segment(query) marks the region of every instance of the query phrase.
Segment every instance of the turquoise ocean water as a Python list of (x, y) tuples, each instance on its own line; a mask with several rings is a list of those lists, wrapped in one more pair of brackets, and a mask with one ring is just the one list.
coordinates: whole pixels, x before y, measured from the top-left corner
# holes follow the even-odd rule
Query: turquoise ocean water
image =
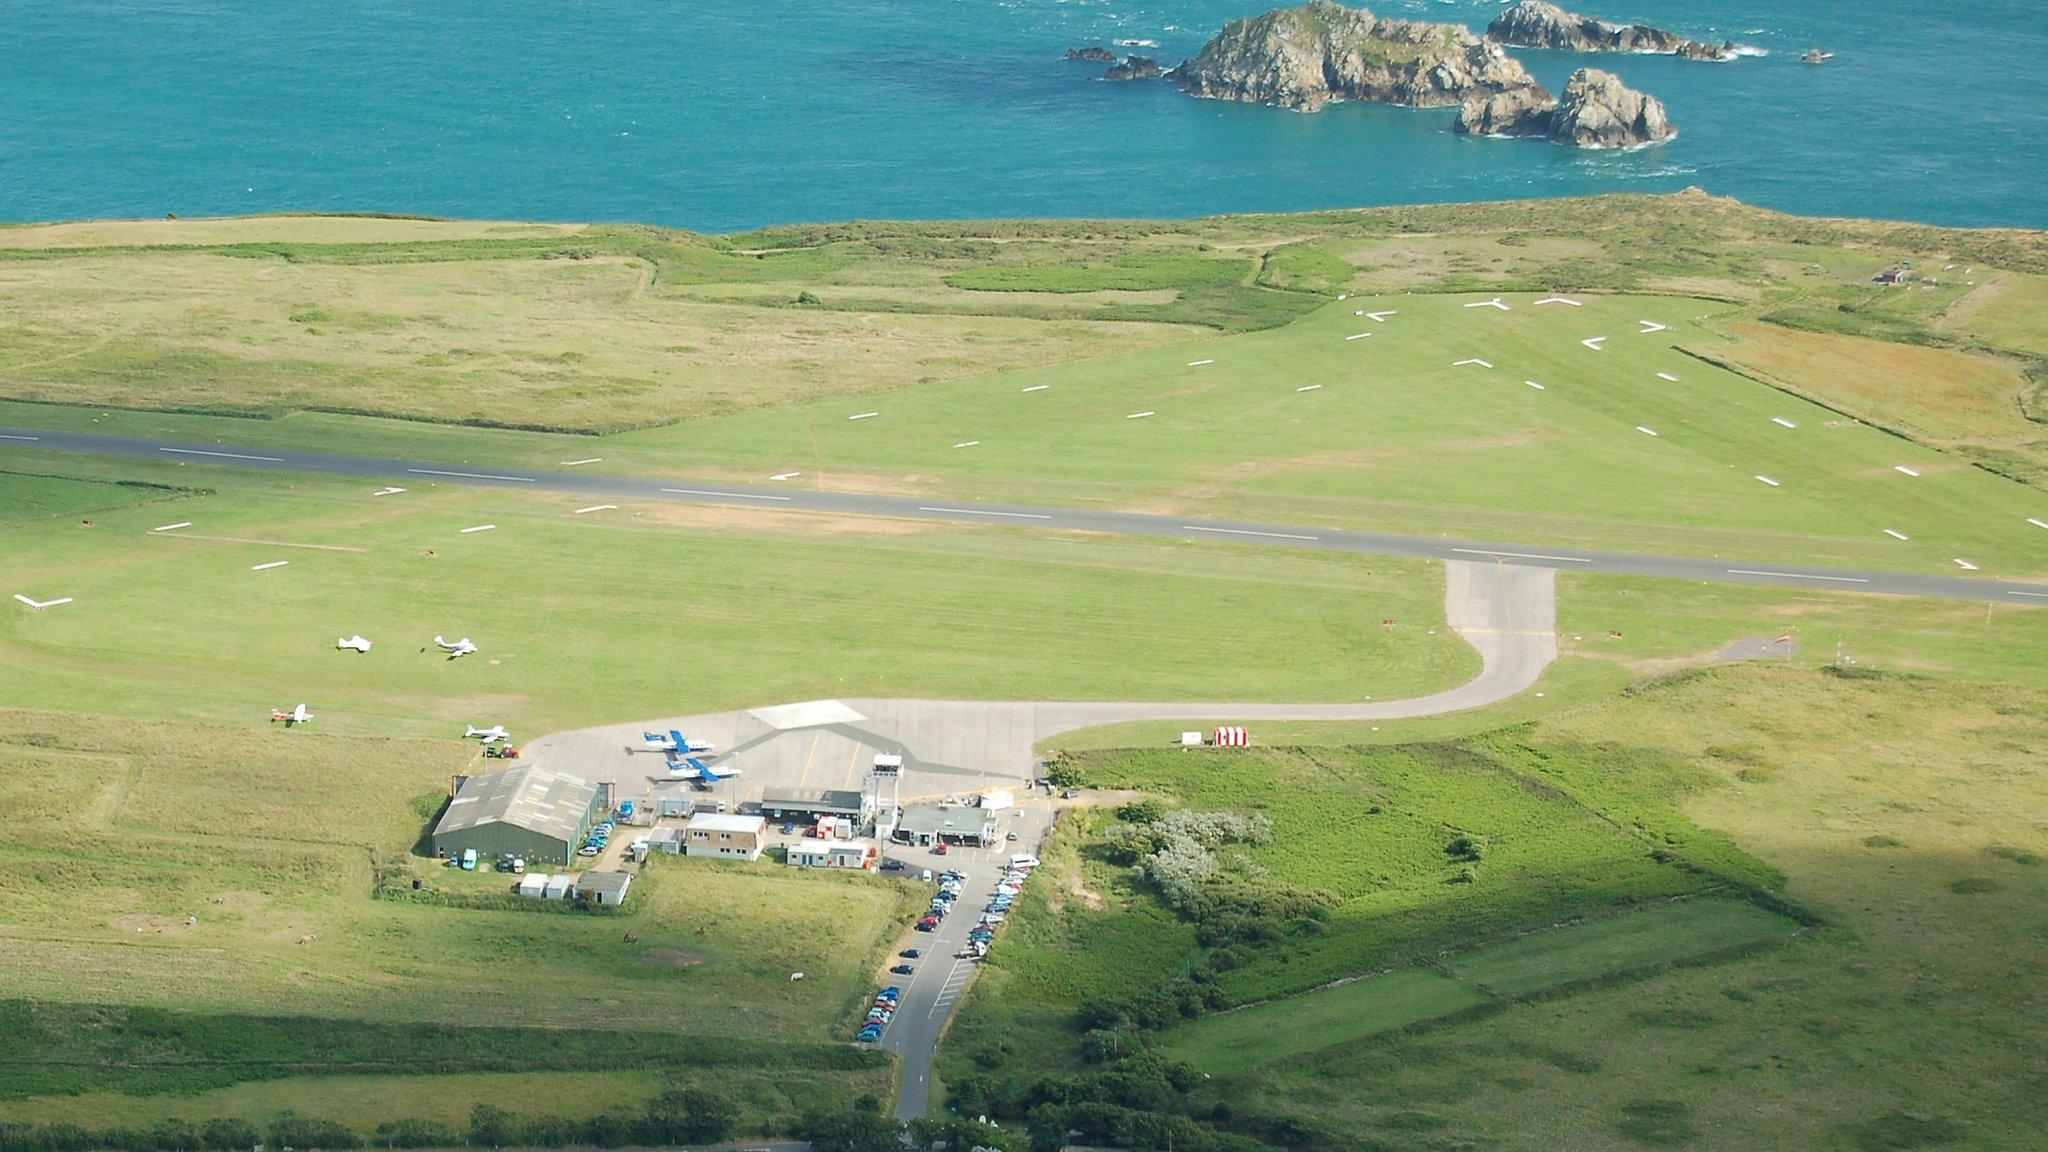
[[(1968, 224), (2048, 226), (2048, 7), (2037, 1), (1578, 0), (1571, 8), (1749, 44), (1770, 54), (1724, 65), (1622, 55), (1590, 58), (1665, 101), (1682, 135), (1670, 145), (1626, 154), (1584, 153), (1531, 141), (1469, 140), (1446, 132), (1452, 112), (1341, 104), (1315, 116), (1187, 98), (1160, 82), (1118, 86), (1093, 79), (1101, 67), (1060, 60), (1068, 45), (1122, 41), (1171, 65), (1227, 20), (1261, 11), (1264, 0), (495, 0), (491, 3), (173, 0), (0, 1), (0, 220), (236, 213), (290, 209), (414, 212), (476, 217), (649, 221), (707, 230), (846, 218), (1191, 214), (1700, 187), (1782, 210)], [(1400, 0), (1375, 11), (1484, 25), (1502, 3)], [(1524, 51), (1521, 59), (1553, 88), (1584, 58)], [(1837, 53), (1818, 69), (1796, 59), (1811, 45)]]

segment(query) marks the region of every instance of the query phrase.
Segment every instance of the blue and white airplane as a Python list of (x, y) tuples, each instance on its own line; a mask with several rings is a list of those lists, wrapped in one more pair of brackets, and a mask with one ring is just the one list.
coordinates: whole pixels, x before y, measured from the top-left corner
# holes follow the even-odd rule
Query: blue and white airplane
[(678, 730), (672, 729), (665, 734), (654, 732), (643, 732), (643, 739), (648, 749), (669, 752), (682, 752), (690, 754), (710, 754), (715, 752), (715, 747), (711, 742), (687, 739)]
[(736, 767), (723, 766), (713, 767), (697, 757), (682, 753), (670, 752), (667, 762), (671, 774), (692, 777), (692, 783), (704, 788), (715, 786), (721, 780), (739, 775), (741, 770)]

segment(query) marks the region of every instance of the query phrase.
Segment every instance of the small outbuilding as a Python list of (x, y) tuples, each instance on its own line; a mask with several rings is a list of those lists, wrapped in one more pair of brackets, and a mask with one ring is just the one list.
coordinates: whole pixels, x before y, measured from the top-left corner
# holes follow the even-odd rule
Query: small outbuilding
[(576, 882), (573, 889), (576, 899), (593, 904), (611, 906), (623, 904), (633, 879), (631, 874), (614, 871), (594, 871), (584, 873)]
[(516, 889), (518, 896), (536, 899), (543, 898), (551, 877), (543, 873), (527, 873), (521, 877)]
[(907, 807), (891, 834), (898, 842), (927, 847), (941, 843), (960, 846), (985, 847), (998, 839), (997, 823), (990, 809), (934, 804), (915, 804)]
[(566, 899), (570, 897), (574, 884), (574, 877), (568, 874), (558, 874), (548, 878), (543, 891), (543, 899)]
[(788, 862), (791, 866), (802, 867), (866, 869), (872, 867), (877, 855), (875, 844), (866, 841), (802, 838), (788, 849)]
[(822, 817), (831, 816), (864, 828), (872, 821), (875, 805), (873, 797), (865, 792), (850, 790), (817, 790), (773, 788), (765, 790), (760, 805), (760, 813), (769, 819), (814, 823)]

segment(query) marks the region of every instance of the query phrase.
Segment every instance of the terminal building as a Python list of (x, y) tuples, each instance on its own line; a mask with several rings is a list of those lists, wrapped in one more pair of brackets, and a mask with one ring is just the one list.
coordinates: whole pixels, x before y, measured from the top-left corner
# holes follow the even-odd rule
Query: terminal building
[(816, 823), (819, 818), (829, 816), (841, 819), (858, 829), (867, 827), (872, 821), (875, 813), (875, 799), (870, 793), (851, 790), (815, 790), (772, 788), (765, 790), (760, 805), (761, 814), (771, 820)]
[(684, 831), (684, 854), (691, 857), (708, 857), (754, 861), (759, 859), (765, 845), (765, 819), (759, 816), (705, 813), (699, 813), (691, 817)]
[(461, 779), (454, 796), (430, 835), (434, 853), (445, 858), (473, 848), (480, 858), (521, 857), (532, 863), (566, 865), (605, 810), (606, 789), (582, 778), (533, 763)]
[(930, 804), (914, 804), (907, 807), (893, 829), (892, 836), (896, 841), (916, 846), (927, 847), (942, 843), (953, 846), (986, 847), (997, 842), (999, 834), (994, 811), (986, 808)]

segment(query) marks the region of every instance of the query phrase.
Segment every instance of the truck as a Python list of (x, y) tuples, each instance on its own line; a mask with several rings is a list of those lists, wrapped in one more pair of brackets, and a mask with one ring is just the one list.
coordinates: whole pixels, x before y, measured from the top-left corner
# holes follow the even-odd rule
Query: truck
[(478, 863), (478, 852), (473, 848), (467, 848), (462, 851), (460, 867), (463, 871), (476, 871)]

